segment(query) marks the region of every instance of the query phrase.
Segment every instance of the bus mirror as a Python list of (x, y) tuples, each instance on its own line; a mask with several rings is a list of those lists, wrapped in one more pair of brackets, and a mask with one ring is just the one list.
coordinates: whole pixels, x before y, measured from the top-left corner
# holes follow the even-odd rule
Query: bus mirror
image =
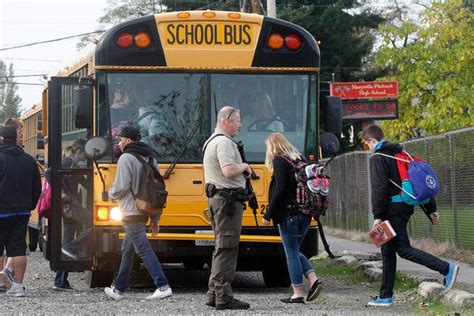
[(333, 134), (339, 136), (342, 132), (342, 102), (340, 97), (330, 96), (326, 96), (326, 101), (327, 99), (324, 118), (324, 127), (325, 131)]
[(75, 117), (75, 128), (86, 128), (88, 129), (92, 127), (93, 102), (92, 97), (92, 86), (80, 86), (74, 88), (73, 98), (73, 102), (75, 106), (76, 110)]
[(320, 143), (321, 149), (324, 155), (331, 156), (336, 156), (340, 149), (340, 144), (338, 139), (334, 134), (327, 132), (320, 134)]
[(106, 138), (102, 137), (93, 137), (86, 142), (84, 152), (85, 150), (85, 155), (87, 159), (96, 160), (103, 158), (107, 153), (108, 149), (108, 142)]
[(102, 201), (108, 201), (108, 192), (106, 191), (106, 187), (104, 177), (98, 164), (96, 160), (103, 158), (107, 153), (108, 146), (108, 142), (106, 138), (102, 137), (93, 137), (86, 142), (84, 150), (85, 156), (88, 159), (92, 159), (95, 165), (100, 177), (102, 184)]

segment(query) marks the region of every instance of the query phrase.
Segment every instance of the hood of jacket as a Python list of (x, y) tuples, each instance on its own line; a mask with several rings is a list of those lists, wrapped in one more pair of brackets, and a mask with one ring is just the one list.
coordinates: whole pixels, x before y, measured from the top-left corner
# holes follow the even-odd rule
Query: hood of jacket
[(382, 152), (394, 155), (403, 151), (404, 149), (400, 144), (396, 144), (388, 142), (389, 141), (384, 141), (381, 147), (374, 152)]
[(144, 156), (152, 156), (156, 159), (156, 152), (148, 145), (142, 142), (135, 142), (125, 146), (124, 151), (124, 153), (133, 153), (138, 154)]
[(19, 146), (15, 144), (3, 144), (1, 145), (0, 146), (0, 153), (3, 153), (8, 155), (17, 156), (25, 152), (24, 151), (20, 146)]

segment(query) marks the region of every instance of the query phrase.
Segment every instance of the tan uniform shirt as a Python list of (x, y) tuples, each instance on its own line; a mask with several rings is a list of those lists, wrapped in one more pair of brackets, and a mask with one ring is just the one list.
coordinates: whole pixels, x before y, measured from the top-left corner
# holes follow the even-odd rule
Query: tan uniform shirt
[[(222, 167), (233, 164), (240, 164), (242, 161), (236, 144), (228, 138), (224, 136), (218, 136), (210, 141), (206, 141), (207, 147), (203, 157), (204, 173), (206, 183), (211, 183), (215, 185), (217, 189), (228, 188), (245, 188), (246, 181), (243, 173), (234, 177), (225, 177), (222, 172)], [(211, 135), (210, 139), (216, 134), (223, 134), (231, 137), (220, 128), (216, 127), (214, 134)]]

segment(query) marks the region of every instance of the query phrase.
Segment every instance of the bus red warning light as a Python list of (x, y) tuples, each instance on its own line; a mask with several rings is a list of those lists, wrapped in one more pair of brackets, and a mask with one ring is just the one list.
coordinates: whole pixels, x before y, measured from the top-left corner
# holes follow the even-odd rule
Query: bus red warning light
[(301, 47), (302, 43), (302, 42), (299, 36), (295, 34), (290, 34), (292, 35), (288, 35), (285, 39), (285, 44), (288, 49), (293, 50), (297, 50)]
[(127, 48), (131, 46), (132, 45), (134, 40), (132, 35), (129, 33), (125, 32), (120, 34), (119, 34), (116, 40), (117, 45), (122, 48)]

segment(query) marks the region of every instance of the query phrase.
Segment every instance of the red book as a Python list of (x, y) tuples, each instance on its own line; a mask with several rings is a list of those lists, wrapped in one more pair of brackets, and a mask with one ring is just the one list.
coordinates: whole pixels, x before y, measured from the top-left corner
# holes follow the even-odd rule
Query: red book
[(394, 237), (396, 236), (396, 234), (393, 228), (388, 220), (385, 220), (376, 227), (369, 231), (368, 236), (375, 246), (380, 248)]

